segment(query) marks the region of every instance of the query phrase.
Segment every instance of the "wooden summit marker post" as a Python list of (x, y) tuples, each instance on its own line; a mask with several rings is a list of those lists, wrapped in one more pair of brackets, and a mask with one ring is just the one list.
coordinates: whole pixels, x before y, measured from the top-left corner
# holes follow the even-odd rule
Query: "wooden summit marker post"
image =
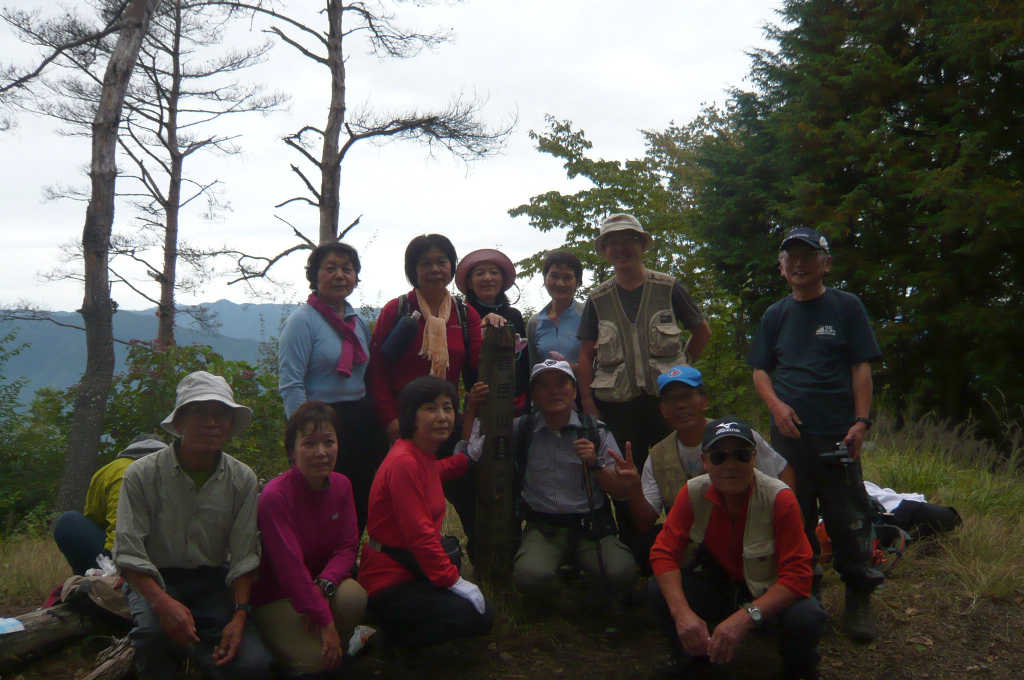
[(483, 454), (477, 466), (477, 501), (475, 551), (478, 563), (474, 565), (478, 571), (489, 576), (497, 576), (509, 573), (512, 558), (516, 552), (519, 535), (515, 522), (513, 421), (515, 384), (514, 329), (509, 325), (502, 328), (487, 327), (484, 331), (480, 360), (479, 379), (490, 387), (489, 396), (480, 411), (481, 433), (486, 437)]

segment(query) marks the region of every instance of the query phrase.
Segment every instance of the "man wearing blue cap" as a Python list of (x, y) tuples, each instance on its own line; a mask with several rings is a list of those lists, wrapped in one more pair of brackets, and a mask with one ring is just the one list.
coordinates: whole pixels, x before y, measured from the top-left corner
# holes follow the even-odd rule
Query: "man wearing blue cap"
[[(820, 588), (819, 544), (815, 532), (819, 510), (833, 545), (834, 565), (846, 586), (845, 633), (854, 641), (869, 642), (878, 634), (870, 610), (870, 595), (884, 577), (870, 566), (872, 547), (868, 497), (864, 489), (859, 458), (865, 434), (872, 424), (869, 416), (872, 396), (871, 362), (879, 359), (881, 355), (865, 309), (856, 295), (823, 286), (823, 278), (832, 265), (827, 239), (811, 228), (793, 229), (782, 242), (779, 257), (780, 270), (793, 293), (772, 305), (763, 316), (746, 360), (752, 367), (755, 388), (772, 413), (772, 445), (790, 462), (796, 473), (798, 500), (803, 514), (805, 531), (814, 553), (816, 594)], [(821, 455), (835, 451), (840, 443), (847, 445), (850, 455), (835, 459)]]
[[(627, 460), (616, 466), (620, 476), (626, 481), (634, 528), (638, 533), (629, 544), (641, 568), (647, 567), (650, 549), (662, 526), (655, 525), (663, 510), (670, 511), (678, 495), (689, 479), (705, 474), (706, 470), (701, 447), (706, 425), (709, 402), (700, 371), (688, 366), (676, 366), (658, 378), (661, 412), (672, 432), (652, 448), (640, 474), (627, 453)], [(756, 450), (755, 468), (769, 477), (779, 479), (795, 489), (795, 474), (785, 461), (757, 432), (751, 430)]]

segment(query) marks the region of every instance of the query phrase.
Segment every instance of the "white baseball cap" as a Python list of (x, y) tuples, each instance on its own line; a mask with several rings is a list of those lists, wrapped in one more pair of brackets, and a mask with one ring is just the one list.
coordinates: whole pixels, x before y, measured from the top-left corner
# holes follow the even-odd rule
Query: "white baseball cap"
[(576, 377), (571, 367), (568, 362), (549, 359), (535, 365), (532, 370), (530, 380), (531, 384), (536, 377), (544, 372), (553, 371), (559, 371), (567, 375), (576, 383)]
[(224, 378), (204, 371), (198, 371), (190, 374), (181, 380), (177, 387), (177, 396), (174, 411), (161, 422), (163, 429), (176, 436), (182, 436), (173, 423), (174, 417), (182, 407), (189, 403), (205, 401), (216, 401), (226, 404), (234, 410), (233, 422), (229, 437), (233, 437), (243, 433), (250, 423), (252, 412), (250, 408), (236, 403), (233, 398), (233, 390)]

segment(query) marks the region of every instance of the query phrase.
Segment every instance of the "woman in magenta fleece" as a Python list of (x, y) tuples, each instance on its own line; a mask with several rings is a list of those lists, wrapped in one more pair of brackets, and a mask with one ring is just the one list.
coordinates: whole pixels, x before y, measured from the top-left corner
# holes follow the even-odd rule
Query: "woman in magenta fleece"
[(262, 539), (262, 559), (253, 596), (256, 623), (265, 642), (279, 663), (295, 673), (318, 673), (336, 668), (366, 607), (366, 592), (352, 577), (359, 541), (352, 486), (346, 477), (334, 471), (338, 447), (334, 426), (336, 415), (331, 407), (319, 401), (309, 401), (294, 410), (285, 430), (285, 446), (292, 468), (266, 484), (258, 502), (258, 523)]
[(477, 586), (463, 579), (442, 548), (440, 530), (447, 507), (441, 482), (464, 474), (482, 452), (482, 438), (476, 435), (470, 442), (460, 441), (453, 456), (437, 459), (437, 451), (452, 433), (455, 421), (456, 388), (443, 379), (425, 375), (410, 382), (400, 393), (398, 415), (400, 436), (379, 469), (370, 491), (367, 531), (370, 539), (363, 548), (358, 579), (369, 594), (368, 610), (373, 620), (381, 622), (386, 643), (398, 647), (423, 647), (456, 638), (486, 633), (493, 625), (493, 610)]

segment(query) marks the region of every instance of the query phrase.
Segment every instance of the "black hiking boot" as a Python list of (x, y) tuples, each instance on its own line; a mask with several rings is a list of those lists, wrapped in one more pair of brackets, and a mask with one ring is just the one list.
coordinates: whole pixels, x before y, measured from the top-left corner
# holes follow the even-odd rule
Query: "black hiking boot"
[(869, 643), (877, 637), (878, 632), (870, 606), (871, 590), (846, 587), (845, 608), (843, 622), (845, 635), (854, 642)]

